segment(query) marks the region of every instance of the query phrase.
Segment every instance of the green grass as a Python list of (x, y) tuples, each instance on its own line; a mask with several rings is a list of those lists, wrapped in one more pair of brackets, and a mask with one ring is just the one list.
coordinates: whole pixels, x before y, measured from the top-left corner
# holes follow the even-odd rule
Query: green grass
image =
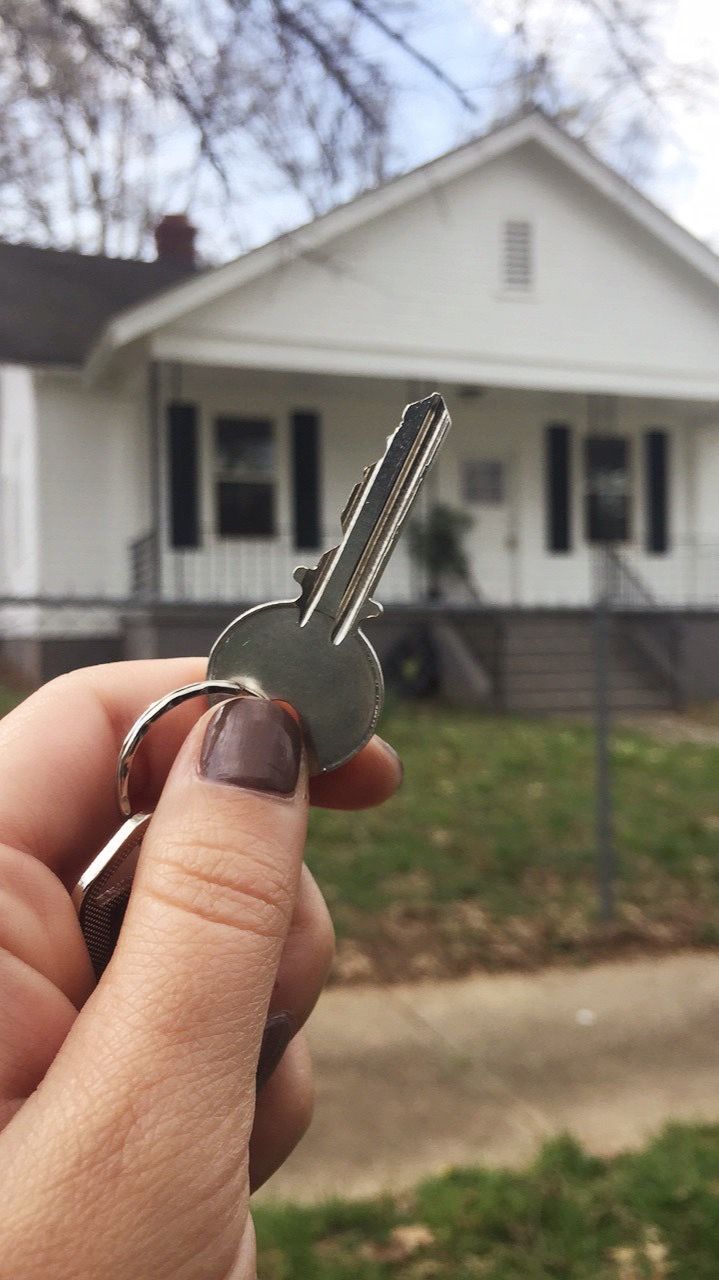
[(24, 692), (16, 690), (0, 685), (0, 718), (12, 710), (28, 695)]
[(619, 859), (619, 926), (613, 931), (597, 930), (594, 837), (594, 738), (589, 725), (488, 717), (424, 706), (396, 709), (384, 719), (383, 732), (403, 756), (406, 772), (403, 790), (384, 807), (363, 813), (313, 812), (308, 859), (331, 905), (340, 938), (340, 973), (344, 953), (360, 951), (367, 961), (354, 976), (390, 977), (459, 972), (478, 964), (501, 966), (541, 963), (551, 956), (632, 938), (654, 946), (719, 942), (719, 748), (659, 740), (634, 731), (618, 731), (613, 742), (616, 836)]
[(719, 1272), (719, 1127), (694, 1128), (671, 1126), (643, 1152), (604, 1161), (588, 1157), (570, 1138), (548, 1144), (533, 1167), (523, 1172), (460, 1170), (422, 1184), (413, 1194), (355, 1203), (337, 1201), (317, 1207), (259, 1207), (255, 1212), (258, 1235), (260, 1280), (478, 1280), (666, 1280), (715, 1280)]
[[(396, 706), (384, 717), (382, 732), (398, 749), (405, 763), (405, 783), (399, 794), (381, 808), (360, 813), (312, 811), (308, 858), (333, 912), (339, 941), (336, 977), (344, 981), (450, 976), (478, 968), (532, 967), (566, 956), (582, 959), (625, 945), (658, 948), (719, 944), (719, 747), (659, 739), (637, 731), (617, 730), (613, 740), (615, 828), (619, 865), (617, 923), (610, 930), (598, 925), (594, 833), (594, 738), (591, 725), (481, 715), (424, 704)], [(0, 715), (11, 708), (23, 695), (0, 687)]]

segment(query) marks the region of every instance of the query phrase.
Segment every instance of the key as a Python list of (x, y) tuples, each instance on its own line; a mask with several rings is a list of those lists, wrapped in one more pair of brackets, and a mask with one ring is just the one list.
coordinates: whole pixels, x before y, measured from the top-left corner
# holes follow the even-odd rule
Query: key
[(128, 818), (94, 859), (72, 894), (96, 975), (99, 979), (111, 956), (123, 920), (142, 843), (152, 815), (145, 813), (130, 816), (129, 770), (137, 748), (152, 724), (169, 710), (190, 698), (208, 694), (213, 699), (250, 694), (288, 701), (301, 716), (312, 773), (333, 769), (353, 756), (373, 734), (383, 703), (383, 679), (378, 659), (359, 624), (381, 612), (370, 596), (391, 554), (425, 476), (452, 423), (441, 396), (437, 393), (406, 407), (398, 429), (389, 437), (384, 457), (367, 469), (353, 490), (341, 518), (342, 541), (323, 555), (315, 567), (295, 571), (301, 590), (297, 600), (280, 601), (250, 609), (234, 621), (217, 640), (210, 654), (207, 680), (176, 690), (149, 706), (128, 732), (119, 754), (116, 777), (119, 810)]
[(107, 964), (114, 948), (124, 917), (143, 838), (150, 820), (151, 814), (141, 813), (128, 818), (95, 858), (77, 884), (72, 895), (95, 974), (99, 979)]
[(370, 596), (386, 565), (424, 479), (452, 423), (441, 395), (435, 393), (407, 406), (382, 458), (366, 469), (342, 513), (342, 541), (322, 556), (315, 568), (296, 570), (295, 577), (302, 589), (297, 600), (283, 600), (251, 608), (232, 622), (216, 641), (209, 656), (208, 680), (230, 680), (262, 696), (288, 702), (300, 715), (312, 774), (328, 771), (349, 760), (372, 736), (382, 709), (384, 689), (380, 662), (359, 624), (381, 612)]

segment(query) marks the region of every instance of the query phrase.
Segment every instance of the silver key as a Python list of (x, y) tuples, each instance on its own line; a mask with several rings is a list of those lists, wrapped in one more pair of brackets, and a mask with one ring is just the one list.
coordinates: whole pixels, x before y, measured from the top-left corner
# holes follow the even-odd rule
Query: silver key
[(378, 658), (358, 624), (382, 611), (369, 597), (383, 571), (426, 474), (452, 423), (441, 395), (436, 393), (406, 407), (398, 429), (389, 437), (383, 458), (366, 469), (342, 513), (342, 541), (322, 556), (316, 568), (296, 570), (295, 577), (301, 586), (300, 598), (261, 605), (242, 614), (219, 636), (209, 656), (208, 680), (231, 680), (265, 697), (289, 702), (301, 716), (312, 774), (334, 769), (352, 757), (372, 736), (383, 705), (383, 678)]

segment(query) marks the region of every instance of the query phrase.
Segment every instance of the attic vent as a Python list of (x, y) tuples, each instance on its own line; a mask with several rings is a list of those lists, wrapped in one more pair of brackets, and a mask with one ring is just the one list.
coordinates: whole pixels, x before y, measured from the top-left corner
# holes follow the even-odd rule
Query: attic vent
[(533, 281), (533, 259), (532, 226), (530, 222), (525, 220), (507, 220), (504, 225), (503, 285), (505, 289), (518, 292), (531, 290)]

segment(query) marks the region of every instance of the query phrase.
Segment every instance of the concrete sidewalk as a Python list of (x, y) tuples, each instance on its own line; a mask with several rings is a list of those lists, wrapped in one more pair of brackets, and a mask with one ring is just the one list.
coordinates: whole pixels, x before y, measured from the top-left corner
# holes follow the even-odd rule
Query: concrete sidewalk
[(668, 1120), (719, 1122), (719, 954), (687, 953), (674, 956), (604, 964), (584, 969), (554, 969), (528, 975), (475, 976), (457, 982), (385, 988), (333, 989), (324, 995), (308, 1027), (317, 1072), (317, 1106), (312, 1129), (288, 1163), (261, 1194), (262, 1199), (316, 1200), (336, 1194), (351, 1198), (412, 1185), (425, 1176), (456, 1164), (519, 1165), (528, 1162), (546, 1138), (568, 1130), (592, 1152), (604, 1155), (642, 1144)]

